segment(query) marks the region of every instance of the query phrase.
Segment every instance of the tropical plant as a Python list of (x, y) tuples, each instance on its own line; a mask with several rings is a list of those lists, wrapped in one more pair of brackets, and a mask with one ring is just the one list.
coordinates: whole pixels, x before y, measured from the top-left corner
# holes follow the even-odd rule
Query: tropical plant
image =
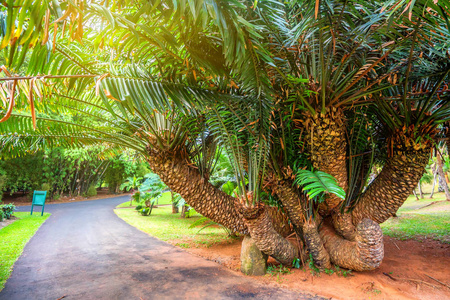
[[(13, 26), (15, 20), (30, 12), (27, 8), (9, 6), (2, 12), (6, 22), (2, 44), (8, 68), (1, 69), (7, 76), (0, 92), (5, 116), (0, 123), (2, 138), (1, 150), (16, 153), (25, 149), (37, 149), (50, 140), (53, 144), (66, 146), (105, 143), (120, 149), (133, 149), (145, 157), (152, 169), (171, 190), (181, 195), (196, 211), (236, 232), (250, 234), (261, 251), (288, 265), (299, 256), (298, 248), (289, 242), (281, 228), (290, 223), (309, 251), (314, 265), (327, 270), (334, 264), (355, 270), (370, 270), (378, 267), (383, 257), (383, 234), (378, 224), (391, 217), (420, 181), (441, 124), (450, 120), (448, 55), (449, 43), (448, 1), (282, 1), (164, 0), (153, 6), (150, 2), (90, 3), (43, 1), (50, 7), (47, 11), (40, 3), (30, 3), (39, 13), (29, 20), (32, 31)], [(315, 179), (313, 193), (322, 190), (323, 201), (316, 201), (295, 184), (304, 173), (298, 170), (312, 169), (332, 175), (340, 189), (335, 193), (323, 193), (331, 189)], [(231, 197), (209, 182), (222, 153), (226, 153), (236, 185)], [(366, 183), (374, 161), (385, 166), (369, 187)], [(284, 209), (272, 208), (263, 200), (268, 197)], [(31, 46), (19, 48), (29, 37), (33, 38)], [(60, 30), (59, 24), (69, 25), (70, 31)], [(20, 66), (27, 65), (26, 76), (22, 76)], [(52, 33), (49, 29), (50, 21), (56, 24)], [(25, 59), (15, 59), (18, 53), (25, 55)], [(35, 96), (46, 101), (34, 101)]]
[(121, 190), (125, 190), (127, 191), (134, 190), (138, 189), (140, 185), (143, 178), (142, 177), (138, 177), (135, 176), (131, 177), (126, 178), (126, 180), (120, 187)]
[(3, 215), (6, 219), (10, 219), (14, 212), (15, 209), (16, 211), (16, 206), (14, 204), (10, 203), (11, 204), (5, 204), (0, 206), (0, 210), (2, 210), (3, 214)]

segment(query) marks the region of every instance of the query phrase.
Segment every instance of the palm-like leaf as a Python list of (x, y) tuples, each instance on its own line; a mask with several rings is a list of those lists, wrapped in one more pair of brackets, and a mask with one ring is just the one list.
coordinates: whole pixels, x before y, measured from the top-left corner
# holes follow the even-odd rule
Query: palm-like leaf
[(321, 171), (299, 170), (296, 175), (295, 183), (301, 187), (307, 194), (310, 199), (314, 198), (318, 196), (322, 193), (330, 193), (335, 195), (339, 197), (344, 200), (346, 196), (345, 192), (337, 183), (335, 178), (331, 175)]

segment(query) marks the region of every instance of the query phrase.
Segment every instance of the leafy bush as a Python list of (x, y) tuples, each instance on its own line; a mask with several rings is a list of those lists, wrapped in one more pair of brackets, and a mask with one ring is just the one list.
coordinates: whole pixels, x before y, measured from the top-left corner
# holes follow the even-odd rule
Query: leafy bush
[(185, 212), (185, 217), (188, 218), (192, 217), (196, 212), (193, 208), (188, 205), (188, 206)]
[(92, 197), (97, 195), (97, 191), (95, 187), (96, 186), (92, 184), (89, 188), (85, 194), (86, 197)]
[[(109, 160), (104, 159), (105, 148), (101, 146), (76, 149), (71, 149), (57, 148), (26, 155), (16, 158), (0, 161), (0, 177), (6, 174), (6, 183), (3, 187), (3, 190), (7, 190), (10, 194), (20, 191), (46, 190), (50, 199), (54, 199), (65, 193), (72, 195), (81, 195), (86, 194), (91, 185), (95, 185), (104, 177), (105, 171), (110, 163)], [(2, 190), (1, 181), (0, 179), (0, 190)]]
[(0, 210), (0, 221), (1, 223), (4, 219), (5, 218), (2, 210)]
[(43, 183), (41, 187), (41, 190), (44, 191), (49, 191), (51, 187), (50, 184), (46, 183)]
[(149, 207), (144, 207), (142, 208), (138, 211), (142, 214), (141, 215), (145, 216), (149, 216), (151, 214), (151, 210), (153, 210)]
[(6, 216), (6, 219), (10, 219), (13, 213), (16, 208), (16, 206), (10, 203), (10, 204), (1, 205), (0, 208), (2, 211), (5, 218)]

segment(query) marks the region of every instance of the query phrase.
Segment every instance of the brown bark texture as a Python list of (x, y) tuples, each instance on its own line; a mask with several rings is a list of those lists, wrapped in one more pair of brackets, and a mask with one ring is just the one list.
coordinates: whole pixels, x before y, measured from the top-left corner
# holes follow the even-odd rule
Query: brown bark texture
[(330, 224), (324, 224), (320, 229), (320, 235), (325, 246), (331, 258), (331, 262), (341, 267), (357, 271), (362, 271), (373, 270), (379, 267), (384, 256), (383, 234), (379, 224), (370, 219), (364, 219), (357, 225), (355, 241), (349, 241), (343, 238), (336, 233)]
[(175, 192), (180, 194), (191, 207), (204, 216), (236, 232), (244, 234), (248, 233), (247, 227), (242, 218), (235, 209), (235, 199), (215, 187), (200, 175), (197, 169), (193, 168), (182, 158), (165, 152), (159, 151), (154, 148), (148, 148), (149, 155), (147, 158), (153, 172), (160, 176), (161, 180)]
[(301, 228), (304, 222), (304, 217), (302, 205), (302, 201), (307, 201), (301, 199), (290, 182), (285, 180), (280, 180), (273, 185), (272, 190), (278, 197), (286, 211), (289, 218), (293, 225), (297, 228)]
[(352, 214), (347, 212), (334, 211), (331, 217), (333, 226), (337, 233), (346, 239), (351, 241), (355, 240), (356, 234), (356, 228), (354, 224), (353, 223)]
[(320, 269), (331, 269), (331, 264), (330, 257), (328, 252), (325, 248), (322, 240), (317, 229), (316, 223), (312, 221), (308, 221), (303, 224), (303, 236), (307, 247), (315, 265), (317, 267)]
[[(327, 109), (326, 113), (317, 113), (313, 116), (308, 116), (304, 122), (306, 130), (306, 139), (314, 168), (327, 173), (335, 177), (339, 185), (346, 191), (348, 190), (348, 181), (346, 161), (346, 149), (347, 143), (346, 138), (345, 117), (342, 110), (333, 107)], [(326, 196), (324, 203), (319, 208), (326, 213), (334, 209), (342, 203), (342, 199), (333, 194)]]
[(415, 188), (423, 174), (428, 162), (430, 151), (426, 148), (415, 151), (398, 151), (392, 156), (388, 158), (386, 163), (381, 172), (364, 193), (352, 212), (353, 222), (355, 225), (365, 218), (370, 218), (378, 223), (382, 223), (395, 214), (400, 207)]
[(266, 210), (276, 232), (278, 232), (281, 236), (286, 237), (291, 233), (292, 233), (292, 228), (291, 228), (288, 215), (285, 213), (280, 209), (276, 207), (270, 207), (266, 206)]
[(294, 259), (298, 257), (298, 248), (292, 244), (285, 238), (275, 231), (264, 205), (259, 205), (259, 209), (250, 212), (243, 208), (244, 219), (250, 233), (250, 235), (259, 249), (264, 253), (273, 257), (282, 264), (291, 265)]

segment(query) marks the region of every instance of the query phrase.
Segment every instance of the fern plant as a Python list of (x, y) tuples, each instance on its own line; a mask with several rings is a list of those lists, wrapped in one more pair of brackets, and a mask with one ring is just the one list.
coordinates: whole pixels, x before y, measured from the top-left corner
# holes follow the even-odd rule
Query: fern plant
[(303, 188), (303, 190), (307, 195), (311, 199), (322, 199), (323, 194), (333, 194), (344, 200), (345, 200), (346, 194), (342, 187), (339, 186), (335, 178), (331, 175), (327, 173), (321, 171), (299, 170), (297, 171), (295, 182), (299, 187)]

